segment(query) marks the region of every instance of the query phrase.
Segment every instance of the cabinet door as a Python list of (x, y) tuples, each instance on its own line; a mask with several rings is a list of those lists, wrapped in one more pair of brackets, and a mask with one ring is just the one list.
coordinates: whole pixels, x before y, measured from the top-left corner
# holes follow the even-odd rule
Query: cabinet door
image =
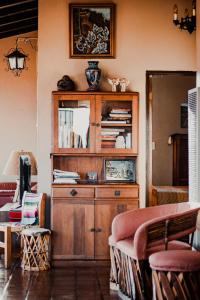
[(95, 149), (95, 103), (94, 96), (89, 95), (69, 94), (59, 94), (54, 96), (53, 102), (54, 112), (53, 119), (54, 117), (53, 128), (54, 135), (53, 144), (53, 152), (62, 153), (94, 153)]
[(136, 200), (119, 200), (121, 201), (113, 200), (109, 200), (103, 201), (105, 200), (99, 200), (95, 201), (95, 259), (109, 259), (110, 256), (109, 252), (108, 239), (111, 233), (111, 226), (113, 218), (118, 214), (127, 210), (137, 209), (138, 207), (138, 200), (134, 199)]
[(53, 198), (53, 213), (52, 217), (53, 239), (52, 246), (53, 244), (53, 259), (94, 259), (94, 201), (92, 200), (76, 199), (70, 200), (55, 198)]
[(129, 153), (137, 155), (138, 149), (138, 94), (136, 93), (134, 94), (98, 95), (96, 97), (96, 151), (100, 153), (122, 153), (127, 154)]

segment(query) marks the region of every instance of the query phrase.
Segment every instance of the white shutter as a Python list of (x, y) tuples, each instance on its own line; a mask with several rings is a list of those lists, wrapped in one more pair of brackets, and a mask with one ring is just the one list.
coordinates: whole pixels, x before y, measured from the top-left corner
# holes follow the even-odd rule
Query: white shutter
[(189, 201), (192, 202), (200, 202), (200, 88), (194, 88), (196, 89), (189, 90), (188, 93), (188, 127), (189, 159)]

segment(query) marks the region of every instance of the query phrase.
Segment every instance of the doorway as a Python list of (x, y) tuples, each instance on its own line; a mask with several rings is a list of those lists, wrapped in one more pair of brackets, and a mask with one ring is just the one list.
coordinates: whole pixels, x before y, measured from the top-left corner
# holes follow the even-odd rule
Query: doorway
[[(162, 188), (166, 195), (167, 189), (169, 190), (172, 196), (172, 189), (183, 191), (179, 196), (184, 198), (186, 193), (188, 181), (188, 167), (187, 163), (188, 149), (188, 144), (187, 111), (187, 92), (196, 86), (196, 72), (184, 71), (146, 71), (146, 108), (147, 132), (146, 145), (147, 153), (146, 176), (146, 184), (147, 206), (150, 206), (164, 203), (159, 203), (154, 196), (156, 189)], [(174, 202), (175, 199), (168, 200)]]

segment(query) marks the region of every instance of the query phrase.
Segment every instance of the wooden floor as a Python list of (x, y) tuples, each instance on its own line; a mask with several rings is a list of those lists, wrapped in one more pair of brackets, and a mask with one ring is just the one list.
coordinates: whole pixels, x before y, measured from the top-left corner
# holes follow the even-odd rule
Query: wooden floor
[(55, 268), (50, 271), (42, 272), (23, 272), (17, 263), (11, 270), (6, 271), (1, 263), (0, 265), (0, 299), (3, 300), (31, 300), (56, 299), (77, 300), (81, 299), (86, 300), (115, 300), (119, 299), (116, 292), (109, 291), (109, 267), (77, 267)]

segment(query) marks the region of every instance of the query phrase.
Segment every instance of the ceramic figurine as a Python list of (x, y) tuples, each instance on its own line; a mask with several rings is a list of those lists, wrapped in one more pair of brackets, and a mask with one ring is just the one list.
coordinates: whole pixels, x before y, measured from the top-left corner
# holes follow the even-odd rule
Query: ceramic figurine
[(75, 89), (75, 85), (73, 81), (72, 81), (68, 75), (64, 75), (61, 80), (60, 79), (57, 83), (57, 86), (58, 90), (73, 91)]
[(117, 148), (124, 149), (125, 147), (125, 140), (123, 136), (121, 135), (119, 135), (116, 139), (115, 148)]
[(126, 87), (129, 85), (130, 81), (125, 78), (121, 78), (119, 81), (120, 87), (121, 92), (126, 92)]
[(117, 91), (117, 87), (119, 83), (119, 78), (115, 78), (109, 79), (108, 77), (108, 82), (112, 87), (112, 92), (116, 92)]

